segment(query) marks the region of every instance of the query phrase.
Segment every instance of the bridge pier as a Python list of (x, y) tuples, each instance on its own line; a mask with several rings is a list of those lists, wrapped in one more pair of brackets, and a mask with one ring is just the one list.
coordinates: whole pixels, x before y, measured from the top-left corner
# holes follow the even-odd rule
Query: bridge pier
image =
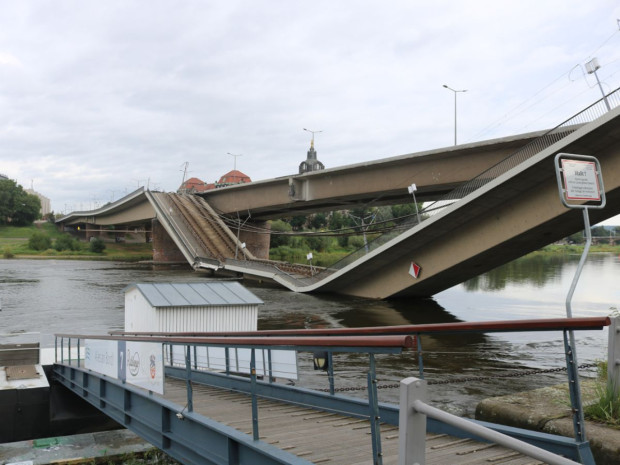
[(245, 242), (247, 250), (253, 254), (257, 259), (269, 259), (270, 241), (271, 233), (270, 235), (271, 224), (267, 221), (246, 221), (245, 226), (249, 226), (253, 229), (256, 228), (262, 232), (249, 231), (244, 227), (245, 230), (239, 230), (239, 239), (241, 243)]
[(152, 229), (151, 227), (153, 250), (153, 262), (168, 263), (187, 262), (186, 258), (170, 236), (161, 224), (157, 219), (152, 219)]

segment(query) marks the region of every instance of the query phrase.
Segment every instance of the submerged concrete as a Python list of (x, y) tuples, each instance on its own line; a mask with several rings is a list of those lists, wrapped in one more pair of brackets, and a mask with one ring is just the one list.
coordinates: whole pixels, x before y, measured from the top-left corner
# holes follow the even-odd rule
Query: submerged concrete
[[(476, 408), (476, 419), (516, 427), (569, 437), (574, 437), (569, 395), (567, 383), (511, 395), (496, 397), (483, 400)], [(620, 430), (587, 420), (585, 430), (597, 465), (615, 465), (620, 463)], [(580, 384), (582, 389), (582, 399), (585, 406), (596, 398), (596, 380), (582, 380)]]

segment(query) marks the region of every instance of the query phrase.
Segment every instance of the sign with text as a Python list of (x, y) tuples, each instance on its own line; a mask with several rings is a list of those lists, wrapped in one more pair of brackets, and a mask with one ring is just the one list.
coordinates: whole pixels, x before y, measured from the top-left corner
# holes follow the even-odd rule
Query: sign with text
[(128, 383), (160, 394), (164, 394), (164, 384), (162, 350), (162, 345), (158, 343), (89, 339), (85, 339), (85, 368)]
[(566, 195), (567, 200), (583, 200), (600, 201), (601, 197), (598, 182), (595, 163), (586, 161), (561, 159)]
[(602, 177), (599, 163), (597, 159), (591, 156), (561, 153), (555, 157), (556, 172), (559, 190), (561, 199), (565, 206), (572, 208), (602, 208), (605, 204), (605, 198)]

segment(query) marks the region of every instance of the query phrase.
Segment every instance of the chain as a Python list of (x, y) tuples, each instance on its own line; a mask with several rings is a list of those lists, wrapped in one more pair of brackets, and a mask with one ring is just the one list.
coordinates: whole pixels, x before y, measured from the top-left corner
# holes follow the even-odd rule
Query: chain
[[(428, 381), (428, 385), (437, 385), (452, 384), (476, 381), (481, 381), (493, 379), (515, 378), (528, 376), (532, 375), (562, 372), (567, 370), (566, 366), (557, 368), (543, 369), (537, 369), (506, 374), (493, 376), (478, 376), (459, 378), (449, 380), (435, 381)], [(358, 386), (356, 387), (343, 387), (334, 389), (335, 392), (358, 391), (368, 390), (366, 386)], [(400, 387), (400, 383), (395, 383), (393, 384), (389, 384), (377, 385), (377, 389), (395, 389)], [(599, 367), (597, 364), (582, 364), (577, 367), (577, 369), (586, 369)], [(329, 389), (318, 389), (318, 391), (325, 392), (329, 392)]]

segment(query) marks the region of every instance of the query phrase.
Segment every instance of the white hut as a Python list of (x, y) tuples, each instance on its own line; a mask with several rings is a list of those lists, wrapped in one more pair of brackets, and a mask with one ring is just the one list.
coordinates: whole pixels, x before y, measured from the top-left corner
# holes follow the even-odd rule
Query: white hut
[(201, 332), (224, 331), (255, 331), (257, 327), (258, 306), (264, 302), (236, 281), (212, 281), (193, 283), (167, 283), (131, 284), (125, 288), (125, 332)]

